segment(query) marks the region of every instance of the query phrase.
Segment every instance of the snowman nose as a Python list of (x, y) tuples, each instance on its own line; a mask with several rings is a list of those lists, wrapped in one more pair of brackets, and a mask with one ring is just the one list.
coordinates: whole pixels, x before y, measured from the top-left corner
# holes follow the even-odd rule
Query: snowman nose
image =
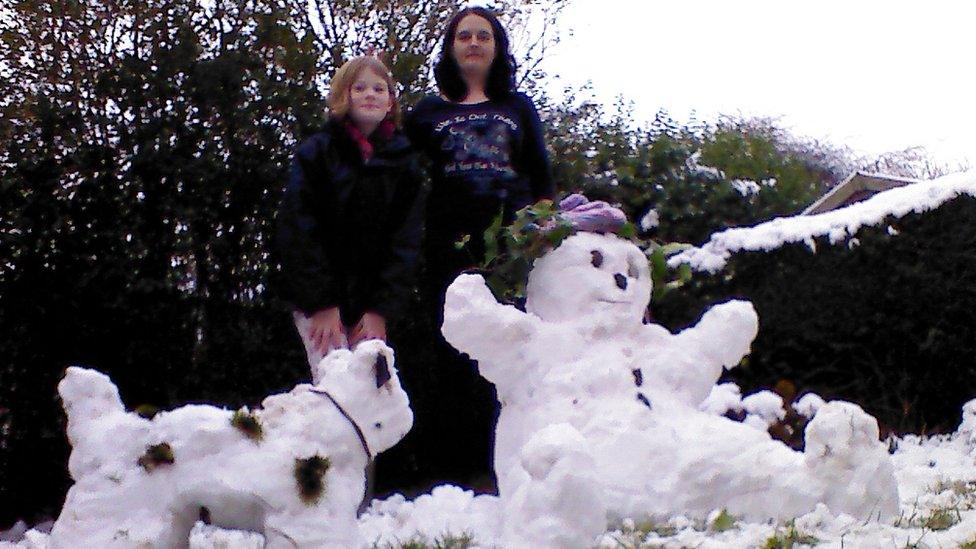
[(614, 277), (616, 284), (619, 289), (624, 290), (627, 288), (627, 280), (625, 276), (619, 273), (615, 273)]

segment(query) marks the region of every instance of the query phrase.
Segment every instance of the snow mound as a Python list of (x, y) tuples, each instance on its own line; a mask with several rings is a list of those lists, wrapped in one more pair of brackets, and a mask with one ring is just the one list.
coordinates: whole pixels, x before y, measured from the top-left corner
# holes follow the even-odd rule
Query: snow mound
[(495, 541), (496, 534), (500, 529), (498, 510), (498, 498), (490, 495), (476, 495), (470, 491), (451, 484), (434, 487), (430, 494), (424, 494), (413, 500), (408, 500), (398, 493), (384, 500), (374, 500), (360, 520), (363, 537), (376, 547), (397, 546), (413, 540), (432, 541), (450, 536), (468, 536), (483, 543)]
[(745, 420), (745, 423), (761, 430), (765, 430), (778, 421), (784, 419), (786, 412), (783, 406), (783, 398), (771, 391), (761, 391), (746, 397), (742, 400), (742, 407), (748, 414)]
[[(912, 435), (890, 440), (893, 453), (891, 457), (900, 495), (899, 510), (894, 521), (866, 522), (845, 514), (835, 514), (825, 505), (819, 503), (812, 511), (779, 522), (750, 521), (717, 509), (703, 519), (676, 514), (651, 520), (626, 517), (616, 521), (594, 541), (593, 546), (609, 549), (644, 546), (670, 548), (693, 547), (705, 549), (725, 549), (731, 547), (787, 546), (783, 541), (803, 539), (817, 547), (833, 548), (922, 547), (959, 547), (976, 540), (976, 445), (971, 439), (975, 402), (964, 407), (962, 424), (954, 434), (925, 437)], [(438, 540), (469, 539), (471, 549), (508, 548), (499, 541), (500, 499), (493, 496), (479, 496), (455, 486), (442, 486), (411, 501), (399, 495), (375, 501), (359, 521), (366, 547), (398, 549), (416, 540), (426, 540), (431, 547)], [(197, 524), (189, 536), (192, 549), (257, 549), (263, 546), (263, 538), (257, 535)], [(0, 542), (0, 549), (46, 549), (50, 547), (50, 536), (31, 529), (17, 542)]]

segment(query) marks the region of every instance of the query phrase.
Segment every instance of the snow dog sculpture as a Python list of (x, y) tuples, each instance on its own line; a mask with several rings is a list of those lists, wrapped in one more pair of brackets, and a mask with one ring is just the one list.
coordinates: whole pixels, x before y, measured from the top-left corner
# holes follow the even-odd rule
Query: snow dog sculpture
[(268, 396), (257, 411), (237, 413), (207, 405), (189, 405), (146, 419), (124, 409), (117, 389), (108, 377), (96, 371), (70, 367), (58, 388), (68, 416), (68, 436), (73, 447), (68, 468), (74, 481), (51, 535), (51, 547), (125, 547), (168, 548), (186, 547), (191, 529), (200, 517), (217, 526), (263, 532), (267, 547), (363, 547), (356, 510), (365, 493), (365, 470), (370, 459), (402, 439), (412, 426), (413, 416), (393, 364), (393, 351), (380, 341), (366, 341), (352, 350), (335, 350), (323, 359), (313, 371), (313, 384), (300, 384), (288, 393)]
[(887, 518), (897, 512), (898, 497), (893, 468), (874, 419), (853, 403), (831, 402), (822, 406), (807, 428), (805, 452), (796, 452), (756, 428), (698, 410), (724, 369), (736, 366), (747, 353), (758, 329), (758, 318), (750, 302), (732, 301), (710, 308), (697, 324), (674, 335), (659, 325), (642, 323), (652, 288), (646, 257), (637, 246), (616, 236), (576, 233), (536, 262), (528, 280), (526, 312), (497, 302), (479, 274), (462, 274), (448, 289), (442, 333), (453, 346), (477, 360), (481, 374), (495, 384), (502, 407), (496, 433), (494, 464), (499, 483), (506, 547), (581, 547), (605, 530), (608, 519), (627, 517), (707, 516), (718, 508), (751, 520), (788, 519), (813, 510), (818, 503), (826, 503), (832, 511), (867, 518)]

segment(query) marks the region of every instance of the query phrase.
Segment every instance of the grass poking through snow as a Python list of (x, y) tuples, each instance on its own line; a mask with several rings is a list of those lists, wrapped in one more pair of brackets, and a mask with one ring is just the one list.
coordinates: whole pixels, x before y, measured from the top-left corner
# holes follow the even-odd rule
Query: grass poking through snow
[(374, 543), (371, 549), (469, 549), (475, 546), (475, 541), (472, 535), (465, 533), (457, 535), (451, 534), (444, 534), (431, 541), (424, 536), (418, 535), (406, 541), (395, 544), (390, 543), (384, 544)]

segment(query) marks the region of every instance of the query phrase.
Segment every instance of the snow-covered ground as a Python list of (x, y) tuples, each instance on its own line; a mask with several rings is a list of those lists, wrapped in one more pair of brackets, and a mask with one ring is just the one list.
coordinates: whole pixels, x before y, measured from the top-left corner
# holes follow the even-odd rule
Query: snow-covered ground
[[(933, 437), (908, 436), (889, 440), (900, 493), (900, 515), (893, 520), (880, 522), (857, 520), (849, 516), (834, 516), (823, 506), (794, 520), (775, 524), (742, 521), (717, 509), (709, 521), (693, 520), (678, 516), (665, 520), (624, 519), (593, 543), (593, 547), (608, 548), (664, 547), (669, 548), (781, 547), (802, 546), (858, 548), (909, 547), (931, 548), (976, 547), (976, 453), (970, 424), (965, 422), (958, 433)], [(454, 486), (442, 486), (414, 501), (405, 501), (401, 496), (375, 502), (360, 522), (368, 539), (374, 540), (377, 547), (399, 547), (406, 541), (426, 540), (433, 546), (437, 540), (470, 539), (473, 547), (495, 547), (498, 527), (493, 518), (497, 497), (477, 496)]]
[[(859, 521), (847, 516), (835, 517), (822, 507), (789, 523), (767, 524), (744, 522), (716, 511), (711, 521), (696, 521), (678, 517), (658, 521), (624, 520), (593, 543), (594, 548), (668, 548), (789, 547), (787, 540), (825, 548), (902, 548), (906, 547), (935, 548), (976, 547), (976, 448), (968, 438), (972, 435), (964, 430), (950, 436), (927, 437), (909, 436), (892, 441), (894, 461), (901, 499), (901, 515), (893, 521), (884, 523)], [(375, 501), (360, 521), (365, 536), (378, 548), (396, 548), (423, 540), (432, 548), (439, 542), (446, 547), (452, 540), (458, 547), (496, 547), (498, 498), (491, 496), (479, 496), (455, 486), (441, 486), (411, 502), (400, 496)], [(259, 549), (264, 542), (260, 535), (243, 532), (222, 530), (198, 524), (192, 533), (190, 546), (197, 549)], [(19, 544), (0, 542), (0, 549), (38, 549), (46, 547), (46, 535), (31, 530)]]

